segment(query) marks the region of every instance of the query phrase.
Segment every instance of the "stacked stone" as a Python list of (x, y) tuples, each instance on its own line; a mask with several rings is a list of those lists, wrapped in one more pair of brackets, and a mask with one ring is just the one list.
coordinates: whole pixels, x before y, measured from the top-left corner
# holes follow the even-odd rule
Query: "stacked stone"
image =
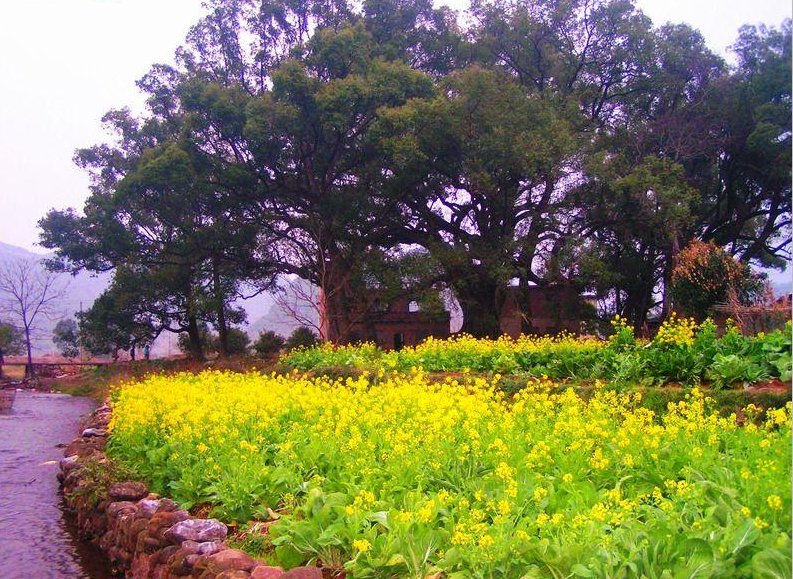
[(194, 579), (323, 579), (323, 573), (318, 567), (299, 567), (287, 571), (256, 560), (242, 551), (230, 548), (224, 543), (228, 532), (227, 526), (218, 520), (193, 517), (171, 500), (149, 492), (145, 484), (132, 481), (116, 482), (98, 496), (98, 483), (90, 478), (87, 462), (108, 462), (104, 452), (111, 409), (105, 404), (92, 415), (81, 435), (65, 448), (65, 457), (61, 460), (59, 477), (67, 506), (76, 513), (78, 528), (84, 537), (96, 543), (107, 556), (114, 570), (129, 579), (167, 579), (173, 577), (190, 577)]

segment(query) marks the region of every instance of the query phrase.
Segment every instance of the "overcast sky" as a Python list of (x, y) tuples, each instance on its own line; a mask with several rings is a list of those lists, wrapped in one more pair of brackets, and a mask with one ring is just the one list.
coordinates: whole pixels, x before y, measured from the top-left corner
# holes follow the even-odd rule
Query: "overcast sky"
[[(74, 150), (106, 139), (99, 119), (108, 109), (127, 106), (140, 111), (143, 102), (134, 83), (156, 62), (169, 62), (188, 29), (202, 15), (201, 0), (0, 0), (4, 10), (0, 25), (0, 211), (0, 241), (39, 252), (37, 222), (49, 208), (81, 207), (87, 195), (87, 178), (72, 162)], [(743, 23), (763, 23), (778, 26), (783, 19), (791, 16), (791, 0), (638, 0), (638, 4), (658, 25), (668, 21), (689, 23), (702, 32), (710, 48), (723, 56)], [(467, 0), (452, 0), (447, 3), (457, 9), (466, 7)]]

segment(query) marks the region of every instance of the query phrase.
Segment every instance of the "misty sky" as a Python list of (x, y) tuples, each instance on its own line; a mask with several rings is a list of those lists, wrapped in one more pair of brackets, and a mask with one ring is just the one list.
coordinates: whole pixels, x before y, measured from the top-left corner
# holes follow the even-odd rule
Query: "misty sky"
[[(134, 84), (154, 62), (169, 62), (188, 29), (202, 15), (201, 0), (4, 0), (0, 31), (0, 217), (0, 241), (40, 252), (36, 223), (49, 208), (81, 207), (87, 194), (87, 177), (71, 162), (74, 150), (106, 139), (99, 118), (109, 109), (127, 106), (140, 112), (143, 101)], [(790, 0), (638, 0), (638, 4), (656, 24), (685, 21), (701, 31), (711, 49), (724, 56), (743, 23), (762, 23), (778, 26), (783, 19), (791, 16)], [(466, 0), (444, 2), (459, 10), (467, 5)]]

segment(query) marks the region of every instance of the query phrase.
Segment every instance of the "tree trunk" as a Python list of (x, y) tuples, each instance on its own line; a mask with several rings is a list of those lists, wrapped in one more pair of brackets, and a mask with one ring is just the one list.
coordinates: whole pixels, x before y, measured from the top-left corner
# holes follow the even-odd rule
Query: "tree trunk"
[(667, 253), (665, 262), (663, 280), (663, 286), (662, 319), (665, 319), (673, 311), (674, 305), (672, 297), (672, 275), (675, 265), (675, 261), (680, 249), (678, 235), (674, 231), (671, 248)]
[(322, 309), (321, 320), (323, 328), (324, 339), (335, 344), (345, 344), (357, 341), (375, 339), (371, 315), (374, 304), (367, 293), (359, 288), (350, 288), (350, 267), (341, 259), (332, 259), (325, 262), (325, 268), (321, 290)]
[(222, 357), (228, 355), (229, 350), (228, 343), (228, 330), (225, 315), (225, 297), (222, 290), (219, 270), (216, 261), (213, 264), (213, 290), (215, 302), (216, 313), (218, 334), (219, 349), (219, 353)]
[(497, 338), (502, 334), (501, 327), (501, 317), (505, 293), (503, 288), (499, 288), (497, 283), (480, 279), (478, 284), (466, 284), (461, 287), (455, 287), (456, 295), (463, 314), (463, 323), (461, 331), (470, 334), (475, 337), (484, 337)]
[(30, 329), (25, 321), (25, 334), (26, 344), (27, 358), (27, 362), (25, 370), (25, 379), (35, 379), (35, 369), (32, 360), (32, 347), (31, 342)]
[(193, 297), (192, 286), (188, 283), (186, 290), (186, 299), (188, 324), (187, 331), (189, 340), (191, 357), (198, 361), (204, 361), (204, 351), (201, 339), (200, 329), (195, 311), (195, 306)]
[(322, 302), (325, 339), (335, 344), (346, 344), (362, 338), (357, 336), (357, 326), (362, 323), (366, 324), (366, 319), (356, 320), (357, 316), (349, 308), (349, 297), (345, 287), (335, 287), (323, 292)]
[(204, 361), (204, 354), (203, 345), (201, 340), (200, 329), (196, 317), (193, 315), (188, 315), (188, 327), (187, 331), (189, 339), (190, 353), (193, 358), (198, 361)]

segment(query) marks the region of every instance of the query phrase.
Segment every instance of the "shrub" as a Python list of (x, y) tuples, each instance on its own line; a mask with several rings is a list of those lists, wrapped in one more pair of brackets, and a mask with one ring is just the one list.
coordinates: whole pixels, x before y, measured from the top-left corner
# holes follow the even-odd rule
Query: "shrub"
[(694, 241), (678, 254), (672, 276), (672, 292), (677, 306), (690, 315), (702, 319), (709, 315), (713, 306), (727, 301), (733, 291), (742, 305), (749, 305), (758, 299), (764, 288), (761, 278), (753, 272), (748, 264), (741, 263), (724, 250), (713, 243)]
[(315, 345), (318, 341), (317, 335), (310, 329), (304, 326), (297, 327), (287, 340), (285, 344), (285, 350), (291, 350), (300, 347), (305, 347), (307, 348)]
[(16, 355), (23, 354), (25, 350), (25, 338), (23, 332), (13, 326), (13, 325), (0, 321), (0, 348), (5, 355)]
[[(247, 353), (250, 343), (250, 338), (246, 332), (238, 328), (230, 328), (227, 335), (228, 341), (228, 355)], [(215, 352), (220, 350), (219, 341), (216, 337), (217, 342), (214, 348)]]
[(266, 357), (271, 354), (278, 353), (284, 346), (285, 342), (284, 338), (275, 332), (269, 330), (260, 332), (257, 339), (253, 344), (253, 348), (257, 355), (261, 357)]
[[(217, 344), (216, 336), (211, 332), (206, 324), (203, 324), (199, 329), (201, 343), (205, 354), (214, 353)], [(177, 342), (177, 346), (182, 353), (189, 355), (191, 354), (190, 341), (188, 333), (184, 332), (178, 335)]]
[[(324, 373), (327, 367), (350, 367), (387, 372), (408, 372), (415, 368), (430, 372), (468, 372), (518, 374), (576, 381), (596, 379), (609, 380), (620, 386), (651, 386), (674, 382), (695, 386), (705, 379), (714, 380), (718, 387), (773, 378), (789, 381), (791, 373), (791, 351), (790, 328), (752, 337), (742, 335), (732, 324), (720, 339), (715, 324), (708, 319), (701, 323), (672, 314), (662, 325), (653, 341), (637, 340), (623, 318), (613, 320), (614, 332), (608, 340), (568, 335), (550, 336), (522, 336), (514, 340), (505, 336), (495, 340), (459, 335), (444, 339), (429, 338), (420, 344), (397, 351), (383, 351), (372, 343), (338, 346), (324, 344), (292, 351), (281, 359), (286, 368)], [(744, 361), (738, 364), (730, 355)]]
[(77, 323), (72, 319), (63, 319), (57, 323), (53, 331), (53, 341), (62, 355), (67, 358), (76, 358), (79, 354), (79, 344)]

